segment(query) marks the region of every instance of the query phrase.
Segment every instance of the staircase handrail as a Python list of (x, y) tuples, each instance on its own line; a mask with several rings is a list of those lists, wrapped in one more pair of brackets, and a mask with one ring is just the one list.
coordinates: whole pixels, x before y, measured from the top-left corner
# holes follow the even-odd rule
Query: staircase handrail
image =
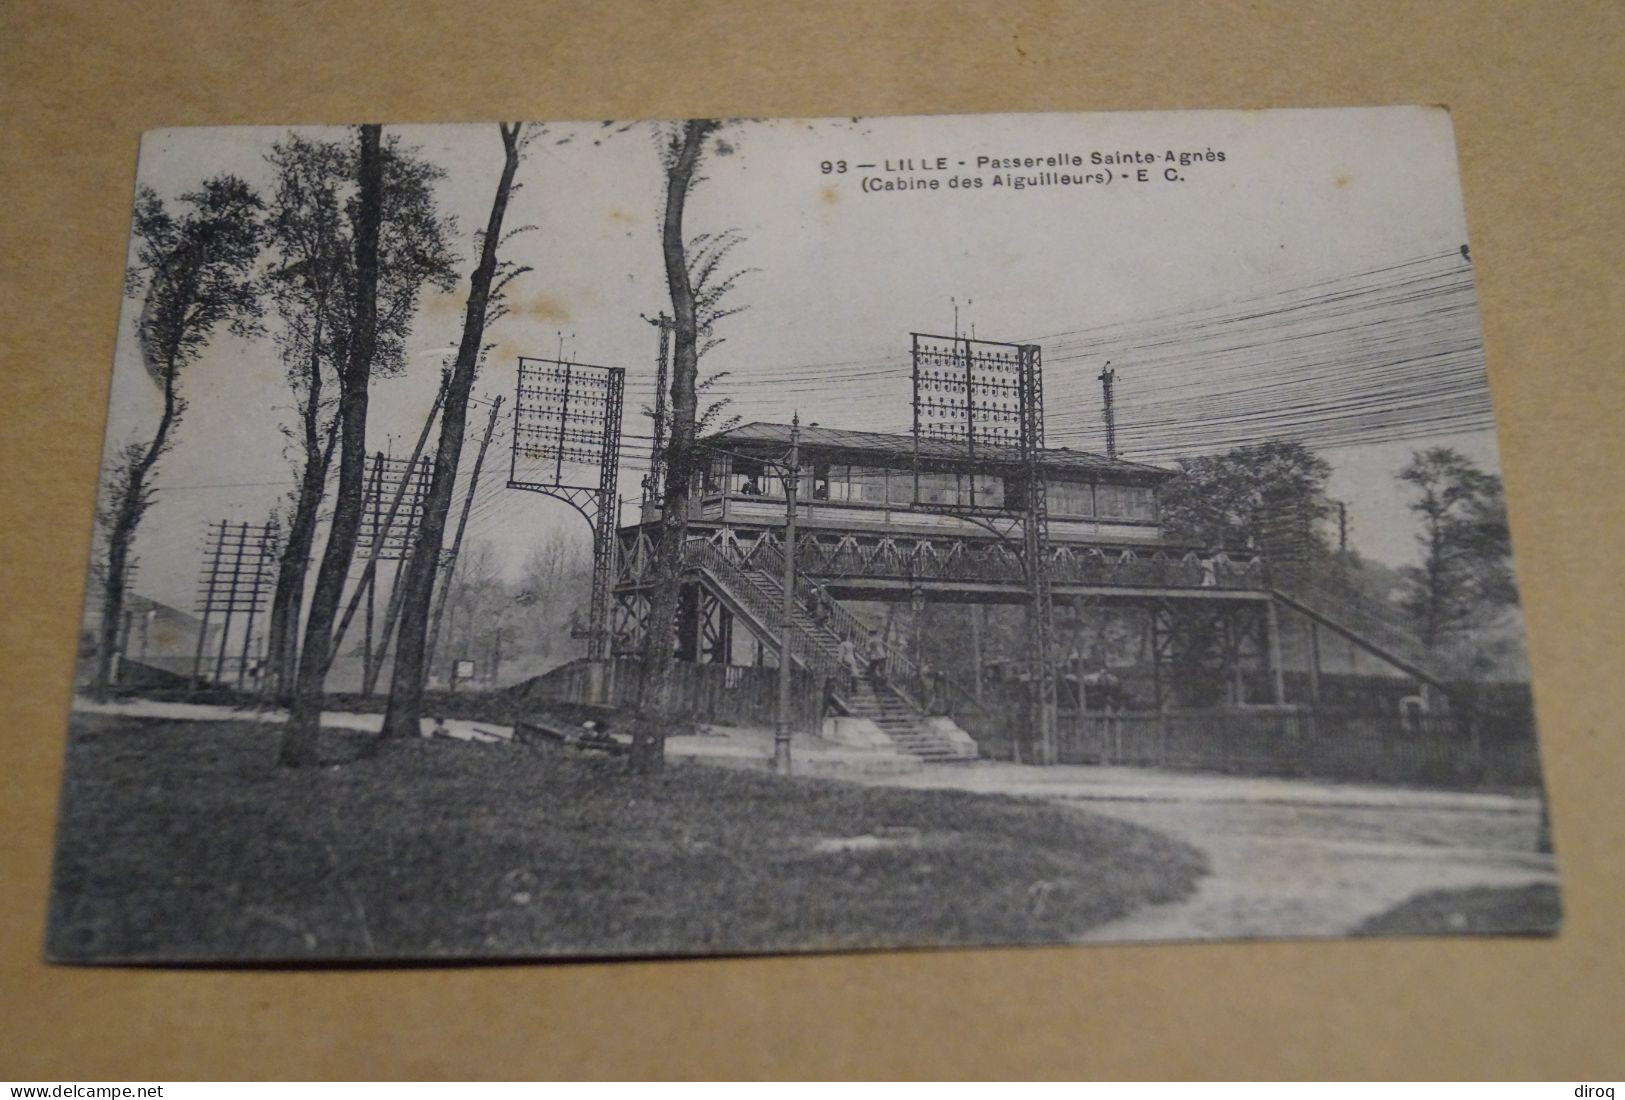
[(1424, 641), (1376, 609), (1382, 606), (1369, 596), (1352, 589), (1338, 591), (1315, 579), (1277, 564), (1272, 564), (1270, 571), (1271, 585), (1282, 593), (1318, 610), (1330, 620), (1338, 621), (1348, 629), (1364, 633), (1422, 669), (1437, 672), (1435, 655)]
[[(775, 645), (781, 644), (784, 620), (783, 608), (761, 591), (746, 571), (714, 545), (703, 539), (690, 539), (685, 547), (685, 560), (691, 565), (709, 571), (772, 636)], [(826, 675), (836, 672), (840, 667), (836, 658), (823, 650), (812, 636), (792, 620), (790, 635), (790, 658), (809, 670), (814, 669)]]
[[(829, 618), (839, 635), (853, 639), (855, 646), (860, 638), (875, 633), (873, 629), (860, 621), (843, 606), (825, 593), (825, 605), (829, 610)], [(888, 654), (888, 667), (894, 671), (893, 679), (905, 679), (909, 682), (915, 682), (921, 674), (913, 662), (893, 641), (881, 638)], [(773, 584), (776, 591), (782, 594), (783, 552), (779, 545), (767, 544), (757, 547), (754, 555), (766, 559), (771, 568), (762, 569), (760, 573)], [(798, 567), (795, 576), (797, 602), (806, 608), (811, 606), (812, 583)]]

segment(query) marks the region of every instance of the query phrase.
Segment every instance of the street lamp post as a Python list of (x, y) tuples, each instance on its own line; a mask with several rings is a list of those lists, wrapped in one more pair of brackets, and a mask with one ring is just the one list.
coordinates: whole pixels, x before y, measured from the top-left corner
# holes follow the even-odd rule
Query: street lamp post
[(792, 687), (792, 664), (791, 651), (795, 597), (795, 570), (797, 493), (799, 477), (799, 414), (793, 416), (790, 438), (790, 448), (783, 476), (786, 499), (786, 524), (784, 542), (783, 600), (778, 679), (778, 705), (774, 731), (774, 770), (781, 774), (790, 774), (792, 768), (790, 719)]

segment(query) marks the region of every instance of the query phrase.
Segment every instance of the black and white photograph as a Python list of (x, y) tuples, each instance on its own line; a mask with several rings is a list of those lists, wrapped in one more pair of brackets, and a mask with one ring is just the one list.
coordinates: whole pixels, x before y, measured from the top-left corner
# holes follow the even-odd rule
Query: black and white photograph
[(1443, 107), (192, 128), (149, 131), (141, 141), (97, 499), (61, 506), (94, 510), (45, 951), (64, 963), (306, 963), (693, 956), (1006, 945), (1557, 933), (1562, 909), (1452, 123)]

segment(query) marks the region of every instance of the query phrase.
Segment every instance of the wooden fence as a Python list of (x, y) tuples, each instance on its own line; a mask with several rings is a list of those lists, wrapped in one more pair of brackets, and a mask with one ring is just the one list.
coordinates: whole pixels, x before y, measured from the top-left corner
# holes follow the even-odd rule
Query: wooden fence
[[(771, 726), (777, 713), (778, 670), (773, 668), (696, 663), (673, 661), (669, 713), (670, 717), (697, 722), (736, 725)], [(592, 663), (580, 659), (544, 675), (527, 689), (527, 694), (581, 703), (592, 702)], [(620, 658), (603, 662), (604, 702), (613, 707), (631, 709), (637, 705), (645, 670), (643, 661), (633, 658)], [(815, 733), (820, 726), (824, 698), (822, 681), (798, 668), (792, 671), (791, 729)]]

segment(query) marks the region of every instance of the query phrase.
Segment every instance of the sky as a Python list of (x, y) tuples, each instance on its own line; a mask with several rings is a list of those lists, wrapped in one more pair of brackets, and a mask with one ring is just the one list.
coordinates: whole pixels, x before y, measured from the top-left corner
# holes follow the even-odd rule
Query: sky
[[(1053, 440), (1103, 450), (1098, 373), (1113, 358), (1124, 435), (1154, 447), (1154, 436), (1132, 434), (1137, 408), (1153, 409), (1180, 380), (1179, 367), (1112, 357), (1112, 332), (1155, 330), (1154, 317), (1208, 310), (1459, 250), (1467, 240), (1448, 114), (1428, 107), (1375, 109), (744, 121), (728, 124), (706, 158), (685, 219), (689, 236), (735, 229), (743, 235), (728, 264), (744, 272), (727, 304), (747, 307), (723, 322), (701, 372), (729, 372), (715, 389), (745, 421), (801, 419), (834, 427), (906, 430), (909, 423), (909, 332), (971, 331), (984, 338), (1062, 346), (1078, 332), (1104, 333), (1082, 354), (1046, 358), (1047, 427)], [(659, 237), (662, 177), (653, 124), (607, 128), (593, 122), (544, 126), (530, 143), (506, 224), (529, 229), (510, 240), (504, 255), (533, 268), (511, 287), (511, 312), (487, 333), (494, 347), (474, 392), (511, 401), (518, 355), (564, 356), (628, 369), (622, 497), (636, 499), (650, 426), (637, 410), (652, 401), (657, 331), (640, 317), (668, 310)], [(139, 531), (137, 592), (190, 608), (209, 520), (260, 521), (292, 485), (287, 442), (278, 425), (293, 422), (293, 402), (272, 340), (244, 341), (221, 332), (182, 381), (189, 408), (157, 476), (158, 498)], [(434, 396), (440, 366), (459, 337), (475, 228), (483, 226), (503, 156), (495, 124), (385, 127), (446, 171), (436, 198), (459, 221), (459, 288), (425, 296), (408, 347), (408, 374), (373, 386), (368, 448), (408, 452)], [(1325, 449), (1333, 470), (1329, 493), (1348, 504), (1354, 548), (1391, 565), (1414, 559), (1414, 523), (1392, 478), (1416, 447), (1447, 443), (1495, 473), (1500, 464), (1490, 431)], [(233, 172), (267, 193), (273, 183), (264, 156), (287, 127), (155, 130), (142, 141), (137, 180), (170, 200), (216, 173)], [(504, 420), (478, 495), (469, 537), (492, 542), (513, 571), (529, 545), (558, 527), (587, 532), (567, 505), (505, 487), (508, 434)], [(106, 452), (151, 433), (160, 404), (132, 336), (137, 303), (125, 299), (112, 380)], [(1008, 186), (1010, 175), (1106, 173), (1110, 184)], [(995, 168), (986, 160), (1079, 157), (1084, 165)], [(1454, 330), (1480, 356), (1469, 272), (1469, 319)], [(1267, 347), (1235, 378), (1267, 376), (1274, 367)], [(465, 474), (486, 410), (473, 408)], [(346, 129), (299, 128), (303, 133), (348, 141)], [(980, 188), (948, 187), (954, 179), (979, 178)], [(899, 179), (927, 186), (885, 190)]]

